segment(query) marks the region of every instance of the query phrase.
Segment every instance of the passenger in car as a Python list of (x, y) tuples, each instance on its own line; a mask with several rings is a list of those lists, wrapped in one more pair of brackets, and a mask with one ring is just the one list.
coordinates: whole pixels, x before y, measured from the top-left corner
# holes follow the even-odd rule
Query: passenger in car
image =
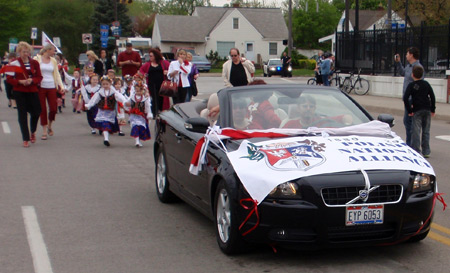
[[(253, 102), (249, 105), (248, 110), (248, 118), (250, 122), (248, 129), (262, 129), (277, 128), (281, 125), (281, 120), (275, 112), (274, 108), (268, 99), (271, 97), (273, 92), (265, 91), (259, 92), (255, 92), (257, 95), (253, 97)], [(257, 85), (266, 84), (263, 80), (255, 80), (248, 85)]]
[(248, 119), (246, 118), (247, 110), (247, 103), (243, 100), (238, 100), (235, 102), (233, 102), (232, 109), (233, 120), (234, 128), (238, 130), (244, 130), (249, 129), (248, 127), (250, 123)]
[(342, 127), (340, 126), (336, 126), (336, 123), (344, 126), (352, 124), (352, 118), (350, 115), (346, 114), (330, 117), (323, 117), (316, 114), (316, 102), (315, 98), (309, 95), (305, 95), (300, 97), (299, 102), (297, 106), (297, 117), (286, 122), (282, 127), (285, 128), (295, 128), (322, 127)]

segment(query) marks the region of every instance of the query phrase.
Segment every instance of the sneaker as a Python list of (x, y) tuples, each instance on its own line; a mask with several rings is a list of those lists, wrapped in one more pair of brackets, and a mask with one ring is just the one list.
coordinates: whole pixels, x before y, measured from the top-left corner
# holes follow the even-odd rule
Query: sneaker
[(138, 148), (143, 147), (143, 146), (140, 142), (139, 144), (135, 144), (136, 147)]
[(108, 147), (110, 146), (110, 145), (109, 141), (105, 140), (104, 141), (104, 145)]
[(92, 129), (91, 132), (91, 134), (95, 135), (96, 134), (96, 130), (94, 129)]
[(430, 156), (430, 154), (427, 154), (422, 156), (425, 158), (429, 158)]
[(124, 134), (121, 130), (118, 134), (120, 136), (125, 136), (125, 132)]

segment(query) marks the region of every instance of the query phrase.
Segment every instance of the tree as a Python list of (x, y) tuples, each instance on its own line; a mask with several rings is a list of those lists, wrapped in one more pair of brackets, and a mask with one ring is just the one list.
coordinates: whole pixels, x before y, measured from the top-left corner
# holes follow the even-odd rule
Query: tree
[[(381, 7), (386, 9), (387, 4), (387, 0), (359, 0), (359, 9), (362, 10), (376, 10)], [(333, 5), (333, 7), (334, 5), (341, 14), (345, 9), (345, 0), (333, 0), (331, 1)], [(355, 9), (356, 5), (355, 0), (349, 0), (350, 2), (351, 9)]]
[[(104, 24), (111, 27), (113, 21), (115, 21), (115, 0), (94, 0), (95, 4), (95, 10), (91, 18), (92, 20), (91, 30), (90, 30), (93, 35), (93, 40), (92, 49), (97, 51), (101, 48), (100, 33), (100, 25)], [(129, 37), (134, 36), (132, 29), (132, 23), (130, 18), (127, 13), (128, 12), (127, 5), (116, 2), (117, 8), (117, 19), (120, 23), (121, 29), (122, 29), (121, 34), (122, 37)], [(112, 51), (115, 47), (115, 42), (111, 39), (108, 44), (108, 51)], [(108, 36), (112, 36), (111, 30)]]
[[(23, 40), (29, 42), (31, 45), (30, 35), (31, 37), (31, 27), (33, 27), (31, 23), (30, 8), (27, 4), (25, 0), (18, 0), (14, 1), (0, 1), (0, 8), (1, 12), (0, 21), (1, 28), (0, 35), (0, 48), (4, 50), (8, 49), (9, 38), (18, 38), (19, 41)], [(20, 17), (20, 20), (16, 19)]]
[[(306, 48), (311, 49), (324, 47), (324, 44), (319, 44), (318, 39), (333, 33), (341, 16), (336, 7), (334, 6), (326, 0), (319, 0), (319, 13), (316, 12), (316, 0), (299, 0), (298, 5), (293, 10), (292, 20), (293, 24), (293, 37), (294, 45), (299, 48)], [(305, 7), (308, 6), (308, 9)]]
[[(413, 15), (420, 17), (424, 21), (429, 25), (439, 25), (448, 24), (449, 17), (450, 11), (450, 1), (446, 0), (409, 0), (408, 9), (408, 14), (410, 18)], [(405, 14), (405, 0), (393, 0), (392, 6), (395, 11), (400, 14)]]
[[(36, 0), (32, 3), (33, 11), (33, 17), (40, 19), (35, 21), (35, 25), (38, 29), (38, 37), (43, 30), (51, 38), (56, 37), (60, 37), (63, 54), (73, 63), (78, 63), (78, 54), (85, 51), (85, 45), (82, 44), (82, 33), (88, 32), (91, 26), (91, 20), (90, 18), (93, 13), (93, 5), (90, 1), (84, 0), (75, 1), (67, 0)], [(38, 43), (40, 45), (40, 39)]]
[(211, 6), (210, 0), (169, 0), (167, 1), (157, 1), (160, 3), (159, 6), (159, 11), (161, 14), (180, 15), (191, 15), (194, 11), (195, 7), (200, 6), (200, 7), (207, 6)]

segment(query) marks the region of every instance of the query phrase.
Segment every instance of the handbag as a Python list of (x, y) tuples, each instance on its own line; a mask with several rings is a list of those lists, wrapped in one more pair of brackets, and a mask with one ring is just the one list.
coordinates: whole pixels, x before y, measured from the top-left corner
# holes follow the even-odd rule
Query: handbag
[(159, 92), (160, 97), (161, 96), (172, 97), (176, 96), (178, 91), (178, 87), (176, 83), (172, 81), (168, 80), (164, 80), (161, 85)]
[(196, 86), (196, 82), (194, 79), (191, 84), (191, 90), (192, 96), (197, 96), (198, 92), (197, 85)]

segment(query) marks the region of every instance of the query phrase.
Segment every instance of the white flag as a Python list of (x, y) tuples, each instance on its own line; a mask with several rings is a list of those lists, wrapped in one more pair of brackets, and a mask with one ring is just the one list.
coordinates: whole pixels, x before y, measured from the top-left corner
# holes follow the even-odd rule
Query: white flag
[(56, 46), (53, 42), (45, 33), (45, 32), (42, 31), (42, 46), (47, 46), (45, 45), (50, 44), (54, 46), (57, 52), (57, 53), (61, 53), (62, 54), (61, 50)]

